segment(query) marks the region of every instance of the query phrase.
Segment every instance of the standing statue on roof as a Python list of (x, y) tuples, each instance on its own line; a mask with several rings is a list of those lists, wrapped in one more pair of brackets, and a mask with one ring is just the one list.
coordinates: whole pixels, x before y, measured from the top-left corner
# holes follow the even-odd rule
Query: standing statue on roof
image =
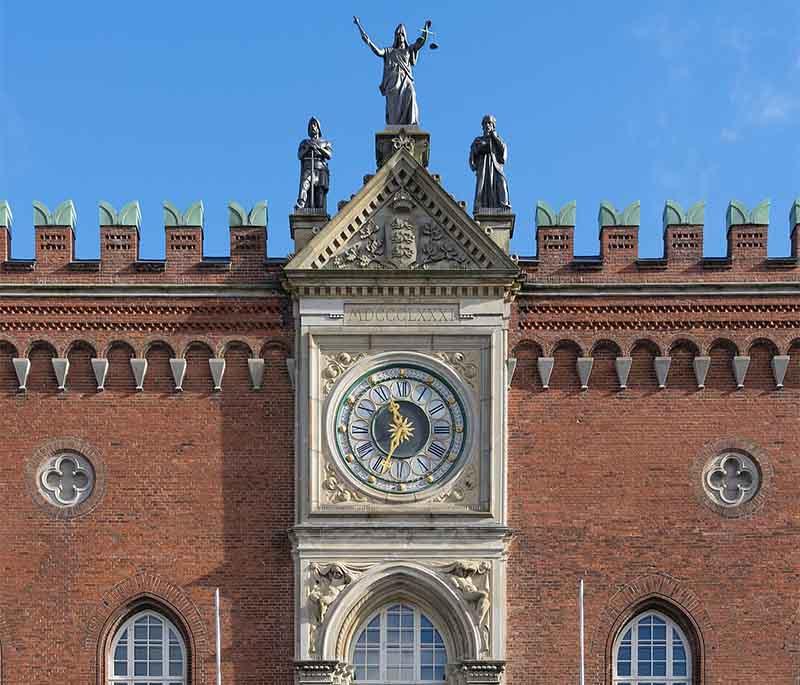
[(308, 138), (302, 140), (299, 146), (298, 155), (301, 164), (300, 183), (296, 209), (317, 209), (325, 211), (330, 178), (328, 165), (328, 161), (332, 156), (332, 146), (330, 141), (322, 138), (320, 122), (317, 118), (312, 116), (308, 123)]
[(507, 146), (496, 132), (496, 121), (494, 116), (487, 114), (482, 119), (483, 135), (475, 138), (470, 149), (469, 162), (470, 168), (476, 173), (476, 186), (474, 202), (474, 210), (487, 209), (510, 209), (508, 187), (503, 168), (507, 158)]
[(419, 114), (414, 84), (412, 68), (416, 63), (419, 52), (426, 43), (432, 22), (426, 21), (420, 37), (409, 46), (405, 27), (402, 23), (395, 28), (393, 46), (379, 49), (370, 39), (357, 17), (354, 17), (354, 22), (358, 28), (362, 39), (375, 55), (383, 59), (384, 64), (382, 81), (379, 88), (381, 93), (386, 99), (385, 119), (387, 125), (419, 125)]

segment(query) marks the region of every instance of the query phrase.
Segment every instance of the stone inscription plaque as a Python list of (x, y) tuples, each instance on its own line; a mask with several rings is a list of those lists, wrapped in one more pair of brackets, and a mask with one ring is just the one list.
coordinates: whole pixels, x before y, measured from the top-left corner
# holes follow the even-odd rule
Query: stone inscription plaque
[(352, 325), (416, 325), (451, 324), (459, 322), (459, 309), (458, 304), (421, 305), (413, 304), (397, 304), (393, 305), (373, 304), (344, 304), (344, 323)]

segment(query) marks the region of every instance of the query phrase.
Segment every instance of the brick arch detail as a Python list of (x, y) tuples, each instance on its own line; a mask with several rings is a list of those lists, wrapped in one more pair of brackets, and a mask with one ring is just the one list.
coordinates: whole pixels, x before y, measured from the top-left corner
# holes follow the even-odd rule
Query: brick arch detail
[(258, 353), (260, 357), (264, 358), (268, 352), (275, 351), (281, 352), (287, 357), (291, 358), (293, 353), (292, 346), (284, 339), (273, 337), (265, 340), (258, 346), (253, 349), (258, 349)]
[(36, 349), (46, 347), (50, 348), (56, 358), (61, 352), (59, 345), (52, 339), (48, 337), (37, 336), (29, 341), (26, 346), (24, 355), (26, 358), (30, 358), (30, 354)]
[(611, 673), (613, 658), (612, 651), (615, 638), (624, 625), (636, 615), (647, 609), (663, 610), (665, 606), (681, 616), (694, 632), (692, 648), (699, 652), (694, 658), (693, 683), (704, 685), (710, 682), (707, 676), (709, 657), (717, 647), (714, 627), (710, 617), (700, 598), (686, 584), (666, 573), (658, 572), (641, 576), (631, 581), (615, 592), (606, 603), (601, 612), (599, 621), (592, 633), (587, 652), (587, 680), (594, 685), (606, 685), (612, 682)]
[(164, 610), (166, 616), (180, 628), (184, 634), (190, 658), (188, 673), (190, 685), (206, 685), (205, 663), (210, 647), (205, 623), (199, 609), (179, 586), (153, 572), (142, 571), (127, 578), (110, 589), (99, 601), (88, 621), (82, 644), (83, 653), (81, 682), (103, 685), (105, 676), (106, 651), (117, 627), (135, 611), (146, 606)]

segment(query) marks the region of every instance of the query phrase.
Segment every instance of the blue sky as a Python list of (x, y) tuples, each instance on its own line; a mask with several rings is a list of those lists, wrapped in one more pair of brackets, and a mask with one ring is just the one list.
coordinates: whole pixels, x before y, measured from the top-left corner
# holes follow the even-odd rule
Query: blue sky
[(770, 255), (788, 255), (788, 210), (800, 188), (800, 4), (796, 0), (755, 2), (427, 2), (171, 2), (148, 0), (126, 3), (93, 0), (23, 2), (0, 0), (0, 199), (10, 200), (14, 214), (14, 257), (32, 257), (31, 201), (38, 198), (51, 208), (70, 197), (78, 208), (77, 253), (84, 259), (98, 256), (97, 201), (107, 200), (117, 207), (136, 198), (142, 205), (142, 257), (164, 256), (161, 202), (167, 198), (182, 209), (201, 198), (206, 206), (205, 253), (228, 254), (227, 202), (234, 199), (249, 208), (261, 198), (269, 201), (269, 255), (282, 255), (291, 249), (287, 217), (295, 200), (298, 170), (296, 151), (311, 113), (319, 117), (334, 147), (329, 208), (358, 190), (363, 175), (374, 171), (374, 132), (383, 126), (383, 100), (378, 92), (382, 65), (360, 41), (351, 16), (357, 13), (377, 44), (388, 44), (399, 20), (414, 30), (430, 17), (441, 49), (422, 53), (415, 72), (423, 127), (432, 133), (431, 168), (456, 197), (472, 202), (474, 181), (466, 163), (469, 145), (485, 112), (496, 114), (499, 132), (509, 145), (508, 179), (518, 223), (512, 249), (522, 255), (534, 254), (534, 206), (539, 198), (556, 207), (577, 200), (576, 254), (596, 254), (598, 203), (606, 198), (620, 209), (637, 198), (642, 203), (641, 254), (661, 255), (661, 214), (666, 198), (688, 205), (706, 199), (706, 255), (724, 254), (724, 214), (729, 199), (740, 199), (750, 208), (766, 197), (772, 199)]

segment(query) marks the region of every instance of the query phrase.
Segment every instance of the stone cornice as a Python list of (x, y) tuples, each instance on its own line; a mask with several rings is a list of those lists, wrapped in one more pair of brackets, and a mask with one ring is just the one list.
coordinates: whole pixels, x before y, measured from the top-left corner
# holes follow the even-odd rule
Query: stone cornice
[(715, 296), (761, 296), (800, 295), (800, 281), (747, 283), (733, 282), (704, 283), (700, 282), (646, 283), (610, 283), (606, 284), (550, 283), (538, 283), (530, 278), (523, 286), (517, 296), (521, 301), (537, 296), (550, 298), (561, 297), (611, 297), (615, 296), (638, 297)]

